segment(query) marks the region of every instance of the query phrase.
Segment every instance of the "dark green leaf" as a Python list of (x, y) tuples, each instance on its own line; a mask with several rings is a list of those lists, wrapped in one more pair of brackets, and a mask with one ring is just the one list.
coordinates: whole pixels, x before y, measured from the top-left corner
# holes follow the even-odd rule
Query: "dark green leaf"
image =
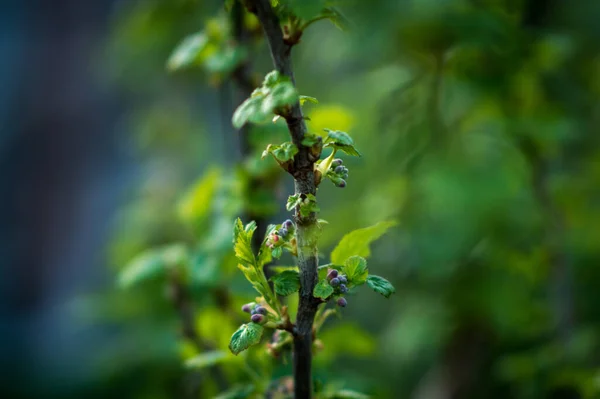
[(318, 298), (326, 299), (331, 295), (333, 294), (334, 290), (334, 289), (329, 283), (327, 279), (323, 279), (318, 282), (313, 291), (313, 295)]
[(367, 285), (375, 291), (387, 298), (392, 294), (395, 293), (395, 289), (389, 281), (382, 277), (374, 275), (369, 275), (367, 279)]
[(299, 275), (298, 271), (292, 270), (286, 270), (272, 277), (271, 279), (273, 283), (275, 291), (278, 295), (286, 296), (298, 291), (300, 287)]
[(255, 323), (251, 323), (246, 324), (242, 325), (232, 336), (230, 341), (229, 348), (232, 353), (236, 355), (252, 346), (257, 344), (260, 342), (264, 329), (262, 325)]

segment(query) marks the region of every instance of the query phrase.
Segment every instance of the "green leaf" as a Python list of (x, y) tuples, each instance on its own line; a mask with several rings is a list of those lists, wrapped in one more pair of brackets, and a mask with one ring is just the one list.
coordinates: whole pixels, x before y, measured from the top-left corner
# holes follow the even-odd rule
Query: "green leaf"
[(166, 270), (177, 267), (181, 267), (189, 261), (189, 255), (187, 249), (184, 244), (178, 243), (159, 248), (152, 249), (144, 252), (136, 257), (121, 270), (118, 276), (118, 285), (123, 288), (128, 288), (146, 280), (162, 275)]
[(264, 329), (262, 325), (255, 323), (251, 323), (246, 324), (242, 325), (232, 336), (230, 340), (229, 348), (232, 353), (236, 355), (252, 346), (257, 344), (260, 342)]
[(267, 115), (284, 106), (294, 104), (299, 98), (295, 86), (290, 82), (281, 82), (272, 88), (262, 103), (261, 108), (262, 113)]
[(336, 27), (342, 31), (346, 31), (349, 29), (350, 23), (348, 19), (335, 7), (327, 7), (326, 10), (328, 14), (328, 18)]
[(202, 51), (207, 48), (209, 41), (208, 36), (203, 32), (199, 32), (186, 37), (175, 49), (167, 61), (167, 68), (171, 71), (177, 70), (195, 63), (198, 59)]
[(352, 284), (356, 286), (363, 284), (367, 280), (368, 272), (367, 263), (365, 259), (359, 256), (352, 256), (345, 261), (343, 270), (347, 276), (348, 281)]
[(370, 288), (384, 296), (384, 297), (389, 298), (391, 294), (395, 293), (395, 289), (389, 281), (382, 277), (374, 275), (369, 275), (367, 279), (367, 284)]
[(227, 353), (220, 350), (214, 350), (197, 355), (185, 361), (185, 366), (188, 368), (192, 368), (197, 369), (202, 368), (209, 367), (222, 362), (229, 356)]
[(264, 113), (261, 110), (261, 106), (264, 98), (261, 94), (253, 97), (246, 99), (235, 111), (232, 117), (232, 123), (235, 128), (239, 129), (248, 122), (260, 123), (265, 117)]
[(273, 283), (275, 291), (278, 295), (286, 296), (298, 291), (300, 287), (299, 275), (298, 271), (290, 270), (286, 270), (272, 277), (271, 280)]
[(276, 86), (282, 79), (282, 77), (278, 70), (274, 70), (265, 75), (265, 77), (262, 84), (263, 87), (271, 88)]
[(239, 46), (228, 46), (216, 52), (208, 57), (204, 62), (204, 66), (209, 73), (219, 73), (223, 74), (231, 72), (247, 58), (247, 52), (246, 48)]
[(318, 104), (318, 100), (314, 97), (301, 95), (299, 97), (300, 105), (302, 105), (306, 102), (310, 102), (314, 104)]
[(302, 203), (302, 199), (300, 195), (301, 194), (294, 194), (296, 195), (289, 196), (288, 200), (286, 204), (286, 209), (291, 212), (294, 208)]
[(300, 213), (302, 217), (306, 217), (310, 215), (310, 213), (314, 212), (318, 212), (321, 210), (320, 209), (316, 201), (316, 197), (312, 194), (307, 194), (305, 199), (300, 203)]
[(333, 131), (329, 129), (323, 129), (328, 132), (328, 134), (325, 140), (325, 147), (332, 147), (342, 151), (349, 155), (354, 156), (361, 156), (354, 146), (354, 143), (352, 139), (347, 133), (340, 131)]
[(289, 142), (285, 142), (272, 151), (272, 153), (275, 157), (275, 158), (281, 162), (285, 162), (293, 160), (294, 156), (298, 153), (298, 149), (293, 143)]
[(318, 298), (327, 299), (329, 296), (333, 294), (334, 290), (334, 288), (330, 285), (328, 280), (327, 279), (323, 279), (318, 282), (313, 291), (313, 295)]
[(370, 256), (369, 244), (382, 236), (387, 230), (397, 224), (395, 221), (379, 222), (378, 224), (372, 226), (355, 230), (345, 235), (338, 244), (331, 254), (331, 262), (335, 264), (342, 264), (351, 256), (358, 255), (366, 258)]
[(216, 192), (219, 185), (219, 181), (222, 176), (222, 172), (218, 169), (212, 168), (200, 179), (192, 187), (178, 204), (178, 213), (181, 219), (187, 222), (197, 225), (199, 221), (207, 216), (211, 207)]
[(255, 265), (256, 261), (251, 245), (251, 240), (254, 230), (246, 231), (242, 224), (241, 220), (238, 218), (234, 225), (234, 251), (236, 256), (239, 260), (247, 265)]
[(301, 143), (305, 146), (310, 147), (311, 147), (319, 142), (319, 140), (320, 136), (318, 136), (312, 133), (306, 133)]
[(278, 259), (280, 258), (283, 252), (283, 251), (282, 247), (277, 247), (273, 249), (271, 255), (272, 253), (272, 257)]

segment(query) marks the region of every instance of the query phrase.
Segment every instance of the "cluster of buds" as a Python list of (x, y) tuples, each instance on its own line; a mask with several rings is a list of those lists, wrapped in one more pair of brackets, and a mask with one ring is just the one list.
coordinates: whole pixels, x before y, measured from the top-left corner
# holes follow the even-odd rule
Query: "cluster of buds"
[(344, 188), (346, 185), (346, 180), (348, 177), (348, 170), (343, 164), (342, 159), (337, 158), (332, 161), (330, 171), (329, 169), (328, 175), (333, 182), (337, 187)]
[[(346, 275), (340, 273), (335, 269), (330, 269), (327, 275), (327, 279), (329, 283), (334, 289), (334, 293), (338, 295), (344, 294), (348, 292), (347, 282), (348, 283)], [(337, 301), (337, 305), (344, 308), (347, 304), (346, 298), (340, 297)]]
[(251, 321), (258, 324), (263, 324), (266, 320), (266, 316), (268, 313), (267, 309), (259, 304), (249, 303), (242, 306), (242, 311), (246, 312), (251, 314)]
[(268, 248), (272, 250), (280, 247), (284, 247), (288, 243), (288, 249), (292, 250), (295, 245), (295, 237), (294, 239), (295, 226), (293, 222), (289, 219), (285, 220), (279, 229), (274, 231), (268, 236), (265, 244)]

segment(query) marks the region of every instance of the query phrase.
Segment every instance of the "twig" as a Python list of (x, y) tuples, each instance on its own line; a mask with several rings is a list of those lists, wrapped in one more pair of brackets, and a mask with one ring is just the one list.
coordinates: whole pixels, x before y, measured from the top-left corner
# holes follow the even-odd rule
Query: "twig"
[[(295, 214), (297, 229), (298, 251), (298, 262), (301, 286), (294, 339), (293, 362), (295, 399), (311, 398), (312, 394), (312, 331), (314, 319), (320, 301), (313, 297), (312, 293), (318, 279), (317, 270), (318, 265), (317, 244), (318, 229), (314, 212), (304, 218), (297, 207)], [(315, 156), (302, 143), (307, 129), (298, 100), (285, 117), (292, 141), (299, 150), (294, 159), (293, 165), (289, 172), (294, 176), (295, 193), (305, 197), (309, 194), (316, 195), (316, 188), (314, 170)], [(272, 8), (269, 0), (253, 0), (251, 11), (255, 12), (262, 26), (268, 42), (274, 66), (282, 74), (288, 76), (295, 85), (291, 58), (292, 44), (285, 43), (279, 20)]]

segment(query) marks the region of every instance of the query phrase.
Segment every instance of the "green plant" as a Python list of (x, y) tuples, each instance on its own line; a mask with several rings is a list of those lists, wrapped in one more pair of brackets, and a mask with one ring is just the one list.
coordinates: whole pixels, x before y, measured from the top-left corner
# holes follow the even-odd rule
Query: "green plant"
[[(240, 270), (260, 295), (255, 301), (267, 312), (252, 315), (250, 322), (243, 325), (232, 335), (229, 348), (235, 355), (260, 342), (265, 328), (279, 329), (291, 334), (294, 376), (294, 393), (296, 398), (309, 398), (313, 397), (312, 366), (313, 345), (325, 318), (335, 313), (334, 309), (326, 310), (326, 306), (331, 300), (341, 307), (346, 307), (345, 293), (365, 284), (387, 298), (396, 290), (385, 278), (369, 274), (365, 257), (369, 252), (368, 243), (394, 224), (388, 223), (350, 233), (343, 239), (333, 252), (330, 264), (318, 266), (318, 238), (324, 222), (318, 219), (317, 189), (324, 178), (329, 178), (338, 187), (345, 187), (348, 171), (335, 156), (339, 151), (354, 156), (360, 156), (351, 137), (345, 132), (328, 130), (324, 137), (308, 132), (302, 111), (301, 98), (296, 91), (291, 58), (291, 50), (301, 36), (303, 27), (309, 26), (278, 1), (259, 0), (245, 2), (249, 10), (257, 15), (268, 41), (275, 70), (266, 75), (262, 85), (235, 111), (232, 121), (237, 128), (249, 121), (256, 123), (279, 117), (285, 118), (291, 141), (276, 145), (269, 145), (262, 156), (271, 154), (280, 166), (294, 178), (295, 193), (289, 197), (286, 208), (294, 211), (294, 224), (290, 221), (268, 227), (259, 250), (254, 252), (251, 244), (257, 227), (255, 221), (244, 225), (238, 218), (234, 226), (234, 247)], [(270, 286), (262, 268), (274, 258), (279, 258), (286, 249), (297, 259), (297, 270), (286, 270), (271, 277), (274, 288)], [(296, 321), (291, 321), (286, 307), (278, 297), (289, 295), (297, 291), (299, 295)], [(330, 154), (321, 160), (322, 149), (331, 149)], [(281, 27), (281, 17), (287, 17), (290, 23)], [(247, 304), (245, 309), (257, 305)]]

